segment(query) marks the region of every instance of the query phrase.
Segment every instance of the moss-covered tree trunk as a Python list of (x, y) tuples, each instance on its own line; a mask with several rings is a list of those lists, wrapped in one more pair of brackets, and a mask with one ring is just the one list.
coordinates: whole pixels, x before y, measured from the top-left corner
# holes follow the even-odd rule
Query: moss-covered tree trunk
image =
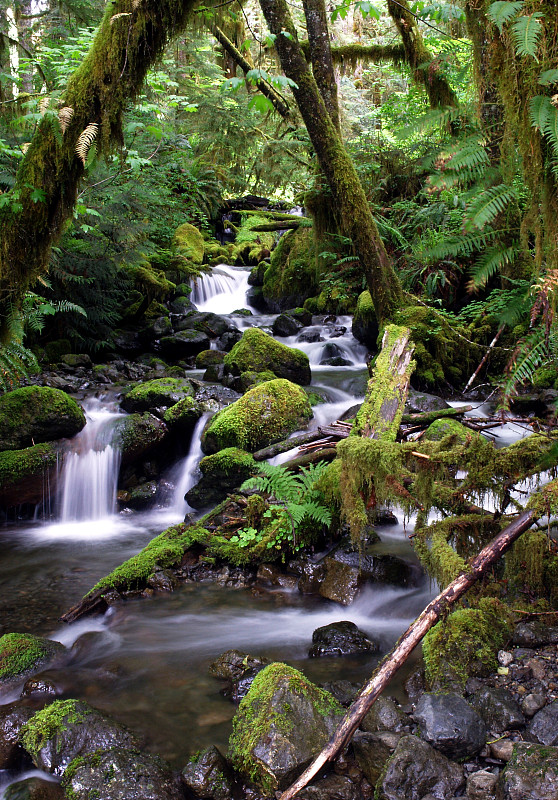
[(169, 37), (181, 30), (195, 5), (195, 0), (115, 0), (108, 4), (90, 51), (82, 64), (71, 77), (60, 103), (60, 114), (44, 114), (17, 174), (13, 203), (0, 208), (0, 329), (6, 330), (7, 320), (31, 282), (47, 269), (51, 247), (61, 233), (74, 208), (79, 183), (84, 173), (84, 164), (76, 149), (85, 157), (88, 144), (95, 140), (97, 147), (106, 152), (111, 144), (122, 141), (121, 116), (127, 104), (140, 90), (148, 69), (160, 55)]
[(402, 300), (402, 290), (371, 214), (365, 194), (353, 164), (344, 147), (337, 130), (330, 116), (299, 44), (296, 31), (286, 4), (284, 0), (259, 0), (271, 33), (275, 35), (275, 44), (284, 73), (296, 83), (293, 93), (317, 155), (318, 160), (331, 192), (331, 203), (336, 212), (343, 234), (352, 239), (354, 250), (361, 263), (379, 321), (383, 322), (389, 318)]
[(313, 74), (326, 108), (336, 129), (340, 132), (340, 121), (337, 86), (335, 76), (328, 29), (326, 12), (324, 0), (303, 0), (303, 5), (307, 28)]

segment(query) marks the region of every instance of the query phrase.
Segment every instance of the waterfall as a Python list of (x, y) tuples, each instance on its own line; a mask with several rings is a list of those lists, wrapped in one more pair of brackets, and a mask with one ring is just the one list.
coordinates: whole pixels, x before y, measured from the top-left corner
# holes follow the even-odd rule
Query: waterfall
[(62, 467), (59, 501), (61, 522), (97, 520), (110, 516), (115, 510), (117, 484), (120, 461), (120, 450), (111, 444), (113, 428), (112, 421), (121, 415), (104, 407), (97, 402), (86, 409), (87, 426), (73, 439), (74, 451), (66, 455)]
[(192, 488), (199, 478), (197, 471), (197, 466), (203, 455), (201, 447), (201, 434), (206, 423), (211, 414), (206, 413), (201, 416), (196, 425), (192, 435), (189, 453), (178, 465), (175, 474), (175, 486), (172, 503), (172, 512), (183, 519), (186, 513), (191, 510), (184, 497), (187, 491)]
[(228, 314), (240, 308), (246, 308), (246, 294), (248, 287), (249, 270), (219, 264), (211, 273), (197, 278), (192, 288), (191, 301), (199, 311), (210, 311), (217, 314)]

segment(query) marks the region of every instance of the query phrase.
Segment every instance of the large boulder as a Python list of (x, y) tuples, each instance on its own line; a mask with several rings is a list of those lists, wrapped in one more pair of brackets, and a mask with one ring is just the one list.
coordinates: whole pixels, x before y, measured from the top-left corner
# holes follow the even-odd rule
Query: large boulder
[(192, 384), (186, 379), (165, 377), (156, 379), (136, 385), (121, 399), (121, 407), (126, 411), (131, 413), (148, 411), (160, 407), (170, 407), (187, 397), (193, 397), (194, 391)]
[(196, 330), (207, 335), (211, 339), (217, 338), (222, 336), (226, 333), (231, 333), (238, 332), (237, 326), (227, 317), (210, 312), (190, 311), (187, 315), (175, 321), (175, 330), (179, 331), (190, 330)]
[(558, 796), (558, 748), (522, 742), (516, 742), (513, 748), (512, 756), (505, 769), (500, 776), (498, 788), (498, 800), (555, 800)]
[(171, 336), (164, 336), (159, 341), (159, 348), (162, 354), (172, 360), (187, 359), (195, 356), (200, 352), (210, 347), (210, 340), (206, 333), (195, 330), (184, 330), (178, 332)]
[(312, 635), (312, 645), (308, 654), (310, 658), (329, 656), (339, 656), (367, 652), (377, 652), (379, 648), (377, 643), (373, 641), (351, 621), (340, 621), (315, 629)]
[(80, 406), (63, 391), (45, 386), (29, 386), (17, 389), (0, 396), (0, 450), (20, 450), (41, 443), (74, 436), (85, 426), (85, 416)]
[(384, 774), (380, 778), (377, 784), (375, 797), (379, 800), (421, 800), (427, 795), (438, 800), (448, 800), (464, 787), (463, 769), (426, 743), (415, 736), (404, 736), (400, 740), (393, 755), (387, 763)]
[(483, 748), (486, 742), (486, 726), (483, 720), (475, 710), (461, 697), (455, 693), (441, 694), (424, 693), (420, 699), (416, 707), (414, 716), (419, 725), (421, 735), (427, 742), (450, 758), (459, 759), (467, 758), (475, 755)]
[(202, 448), (205, 454), (211, 454), (228, 447), (235, 447), (252, 452), (281, 440), (294, 431), (304, 427), (311, 418), (313, 413), (306, 393), (298, 386), (285, 379), (277, 379), (259, 384), (250, 390), (236, 402), (219, 412), (211, 419), (202, 435)]
[(501, 732), (520, 728), (524, 726), (526, 721), (519, 705), (509, 690), (502, 688), (495, 688), (487, 686), (475, 693), (469, 701), (482, 717), (490, 731)]
[(61, 442), (46, 442), (20, 450), (11, 450), (0, 453), (0, 504), (8, 508), (25, 504), (31, 504), (36, 505), (44, 500), (45, 484), (54, 487), (56, 479), (59, 462), (65, 448)]
[(22, 633), (8, 633), (0, 637), (0, 686), (10, 686), (23, 681), (30, 676), (55, 663), (63, 660), (67, 652), (66, 647), (59, 642)]
[(365, 290), (359, 296), (356, 309), (353, 317), (352, 328), (353, 336), (373, 352), (377, 351), (377, 341), (379, 333), (379, 326), (369, 290)]
[(330, 694), (320, 689), (309, 681), (298, 671), (284, 664), (275, 663), (262, 670), (255, 678), (248, 693), (241, 703), (233, 722), (233, 732), (230, 739), (229, 755), (235, 768), (247, 779), (269, 796), (279, 789), (285, 789), (301, 772), (325, 745), (339, 723), (344, 710)]
[(186, 261), (200, 266), (203, 262), (205, 246), (203, 236), (197, 228), (189, 223), (184, 223), (176, 229), (173, 239), (173, 243), (179, 255)]
[(62, 785), (65, 791), (65, 797), (74, 800), (138, 800), (184, 800), (184, 793), (168, 764), (156, 756), (133, 749), (114, 747), (108, 750), (100, 750), (75, 759), (67, 768), (62, 779)]
[(113, 444), (121, 448), (122, 456), (123, 465), (134, 463), (143, 456), (157, 448), (168, 437), (168, 429), (164, 422), (147, 412), (142, 414), (132, 414), (117, 420), (113, 436)]
[(198, 402), (192, 397), (187, 396), (166, 410), (163, 417), (164, 421), (172, 432), (188, 438), (193, 431), (198, 420), (203, 414), (202, 408)]
[(38, 712), (22, 727), (20, 736), (22, 744), (31, 757), (36, 767), (56, 775), (62, 775), (69, 764), (76, 758), (114, 747), (133, 747), (138, 745), (133, 733), (122, 725), (96, 710), (84, 702), (72, 699), (55, 701)]
[(203, 508), (210, 505), (215, 505), (225, 498), (227, 494), (237, 488), (246, 480), (257, 472), (258, 467), (251, 454), (237, 448), (232, 447), (223, 449), (212, 455), (207, 456), (200, 461), (199, 466), (202, 476), (199, 482), (187, 492), (186, 499), (191, 508)]
[(270, 371), (280, 378), (285, 378), (301, 385), (309, 385), (311, 380), (311, 373), (308, 356), (300, 350), (292, 348), (278, 342), (259, 328), (249, 328), (244, 333), (241, 339), (226, 356), (224, 362), (229, 371), (234, 375), (239, 375), (245, 372), (259, 372)]

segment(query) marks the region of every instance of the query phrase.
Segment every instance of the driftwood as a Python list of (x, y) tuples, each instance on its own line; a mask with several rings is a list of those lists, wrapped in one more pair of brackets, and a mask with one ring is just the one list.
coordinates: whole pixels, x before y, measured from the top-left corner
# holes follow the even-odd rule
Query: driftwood
[(468, 381), (463, 391), (465, 393), (467, 392), (480, 372), (482, 368), (486, 362), (492, 350), (504, 329), (505, 329), (505, 325), (503, 323), (499, 328), (496, 334), (493, 339), (489, 345), (487, 350), (478, 366), (475, 371), (471, 376)]
[(305, 787), (326, 763), (335, 759), (348, 744), (362, 720), (398, 669), (402, 666), (415, 647), (438, 620), (445, 610), (459, 599), (501, 556), (521, 534), (529, 528), (536, 518), (534, 510), (524, 512), (512, 523), (492, 540), (470, 563), (468, 570), (462, 573), (426, 607), (419, 617), (413, 622), (359, 693), (328, 743), (302, 775), (280, 796), (279, 800), (291, 800), (299, 791)]

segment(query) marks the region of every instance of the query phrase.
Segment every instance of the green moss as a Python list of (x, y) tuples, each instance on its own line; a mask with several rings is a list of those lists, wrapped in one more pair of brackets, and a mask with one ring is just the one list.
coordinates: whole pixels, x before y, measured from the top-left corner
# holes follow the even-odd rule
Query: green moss
[(166, 410), (163, 418), (169, 427), (177, 426), (190, 429), (194, 426), (196, 421), (200, 418), (202, 412), (198, 404), (193, 397), (189, 396), (184, 398)]
[(24, 448), (30, 445), (52, 440), (65, 436), (73, 436), (85, 426), (85, 417), (83, 411), (74, 399), (61, 390), (49, 387), (29, 386), (16, 389), (0, 396), (0, 450), (14, 450)]
[(38, 712), (22, 727), (20, 736), (23, 746), (32, 757), (36, 757), (46, 744), (60, 732), (66, 730), (66, 723), (83, 723), (91, 712), (84, 703), (72, 699), (68, 700), (57, 700)]
[(436, 624), (426, 635), (423, 641), (423, 650), (427, 679), (430, 685), (437, 690), (451, 689), (464, 686), (469, 677), (486, 675), (497, 668), (497, 652), (510, 637), (513, 625), (513, 615), (501, 602), (492, 598), (484, 598), (480, 600), (477, 608), (458, 608), (443, 621)]
[(22, 675), (41, 663), (51, 659), (57, 650), (64, 649), (57, 643), (28, 634), (8, 633), (0, 637), (0, 680), (5, 680)]
[(297, 230), (290, 231), (281, 238), (277, 246), (272, 252), (270, 264), (264, 273), (263, 290), (265, 297), (277, 301), (282, 301), (282, 306), (287, 307), (300, 304), (317, 293), (319, 289), (319, 278), (315, 246), (312, 229), (302, 228)]
[(428, 441), (439, 441), (448, 436), (455, 437), (455, 441), (462, 443), (475, 434), (469, 429), (456, 420), (440, 418), (431, 423), (425, 432), (424, 439)]
[(200, 462), (199, 467), (203, 474), (208, 476), (217, 475), (223, 475), (227, 476), (239, 473), (246, 473), (246, 477), (240, 478), (238, 485), (257, 470), (257, 465), (251, 454), (241, 449), (234, 447), (230, 447), (221, 450), (215, 454), (204, 457)]
[(203, 264), (205, 245), (203, 237), (199, 230), (194, 226), (188, 223), (184, 223), (176, 229), (174, 236), (174, 243), (180, 256), (188, 261), (198, 265)]
[(277, 341), (259, 328), (250, 328), (244, 332), (241, 340), (235, 344), (231, 351), (226, 355), (224, 361), (225, 365), (233, 374), (238, 375), (244, 372), (259, 372), (272, 371), (277, 377), (289, 379), (304, 385), (309, 384), (311, 378), (309, 362), (307, 355), (298, 349), (291, 348)]
[(100, 580), (90, 591), (88, 595), (101, 591), (115, 588), (126, 589), (143, 585), (156, 567), (163, 568), (169, 567), (179, 564), (185, 551), (194, 544), (207, 541), (209, 534), (207, 530), (199, 525), (187, 525), (183, 524), (171, 527), (149, 542), (147, 546), (138, 553), (119, 566), (108, 575)]
[(312, 416), (312, 410), (306, 394), (302, 388), (284, 379), (277, 379), (260, 384), (251, 389), (240, 399), (215, 415), (202, 435), (202, 447), (206, 453), (213, 453), (228, 447), (235, 447), (252, 452), (264, 446), (280, 440), (295, 430), (305, 425)]
[(217, 350), (204, 350), (197, 354), (195, 363), (197, 369), (204, 369), (210, 365), (223, 363), (224, 357), (224, 352)]
[(122, 402), (122, 406), (125, 410), (134, 411), (144, 411), (162, 405), (174, 405), (186, 397), (191, 397), (194, 393), (193, 385), (186, 379), (175, 377), (166, 377), (156, 379), (137, 385), (128, 392)]
[(57, 443), (48, 442), (19, 450), (0, 452), (0, 494), (9, 492), (11, 487), (19, 483), (41, 475), (47, 470), (57, 465), (60, 454), (60, 449)]

